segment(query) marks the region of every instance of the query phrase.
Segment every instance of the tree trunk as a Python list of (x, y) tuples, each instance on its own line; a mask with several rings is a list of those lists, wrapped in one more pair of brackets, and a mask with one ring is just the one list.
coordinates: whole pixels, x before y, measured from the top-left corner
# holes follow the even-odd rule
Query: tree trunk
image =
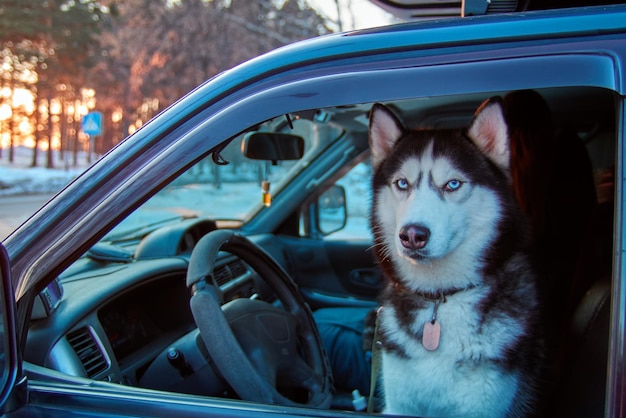
[[(47, 138), (48, 148), (46, 154), (47, 158), (46, 159), (46, 168), (54, 168), (53, 154), (52, 143), (52, 138), (54, 129), (53, 124), (53, 119), (48, 109), (48, 113), (47, 127), (48, 133)], [(51, 100), (52, 99), (48, 98), (47, 101), (50, 106)]]

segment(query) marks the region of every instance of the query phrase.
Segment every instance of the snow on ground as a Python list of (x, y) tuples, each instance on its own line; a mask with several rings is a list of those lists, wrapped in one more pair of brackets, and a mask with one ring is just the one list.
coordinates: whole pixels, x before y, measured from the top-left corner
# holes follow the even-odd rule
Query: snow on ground
[[(222, 187), (217, 187), (214, 181), (214, 174), (207, 165), (189, 171), (179, 178), (149, 201), (120, 225), (117, 231), (161, 221), (176, 216), (193, 216), (217, 219), (241, 219), (261, 201), (261, 193), (255, 167), (222, 167), (220, 173)], [(15, 196), (44, 195), (43, 202), (55, 194), (89, 166), (84, 155), (79, 156), (79, 167), (64, 168), (64, 162), (55, 157), (55, 165), (60, 168), (50, 169), (39, 167), (31, 168), (32, 150), (22, 147), (15, 149), (15, 162), (8, 163), (8, 150), (3, 150), (0, 159), (0, 204)], [(340, 181), (347, 193), (348, 215), (348, 225), (342, 230), (328, 237), (330, 239), (360, 239), (369, 237), (369, 229), (367, 219), (369, 207), (369, 168), (363, 164), (358, 166)], [(0, 239), (7, 235), (31, 214), (17, 209), (11, 209), (11, 213), (0, 220)], [(41, 162), (46, 158), (43, 153), (38, 157)]]
[(5, 196), (31, 194), (47, 194), (52, 195), (60, 190), (88, 166), (85, 155), (79, 155), (79, 164), (77, 167), (65, 168), (65, 163), (59, 159), (58, 153), (55, 153), (54, 164), (60, 168), (50, 169), (44, 168), (46, 155), (41, 151), (38, 157), (39, 167), (31, 167), (32, 159), (32, 150), (28, 148), (19, 146), (15, 148), (14, 162), (9, 162), (9, 151), (6, 149), (2, 149), (2, 157), (0, 157), (0, 197)]

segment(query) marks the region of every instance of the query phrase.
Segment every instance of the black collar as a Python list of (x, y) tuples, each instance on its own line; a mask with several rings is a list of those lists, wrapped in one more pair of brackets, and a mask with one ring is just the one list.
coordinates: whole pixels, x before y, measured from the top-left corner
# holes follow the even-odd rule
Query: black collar
[(454, 288), (440, 289), (433, 292), (429, 292), (413, 291), (409, 289), (404, 285), (398, 282), (394, 283), (394, 288), (402, 292), (412, 294), (418, 296), (427, 301), (433, 302), (438, 301), (446, 302), (446, 298), (455, 294), (463, 291), (472, 289), (478, 286), (475, 284), (471, 284), (465, 287), (461, 288)]

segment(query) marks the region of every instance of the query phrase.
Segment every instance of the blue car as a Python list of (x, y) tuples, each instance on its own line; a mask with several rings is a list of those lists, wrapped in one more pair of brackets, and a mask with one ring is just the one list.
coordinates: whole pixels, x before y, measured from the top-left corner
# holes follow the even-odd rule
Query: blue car
[(466, 127), (478, 106), (488, 98), (529, 90), (539, 93), (551, 110), (555, 131), (563, 135), (552, 163), (563, 174), (548, 193), (560, 196), (559, 207), (545, 208), (546, 226), (567, 224), (542, 255), (556, 274), (544, 303), (557, 324), (549, 336), (556, 348), (547, 356), (551, 379), (538, 389), (545, 397), (545, 416), (621, 417), (626, 404), (626, 303), (624, 263), (624, 146), (626, 142), (626, 5), (613, 5), (432, 20), (323, 36), (280, 48), (214, 77), (176, 102), (119, 144), (44, 205), (0, 244), (2, 291), (0, 363), (1, 413), (9, 417), (157, 416), (338, 417), (381, 412), (379, 405), (366, 410), (368, 398), (377, 404), (371, 381), (370, 313), (376, 310), (384, 281), (375, 257), (370, 221), (372, 167), (368, 139), (368, 115), (374, 103), (383, 103), (410, 126), (441, 129)]

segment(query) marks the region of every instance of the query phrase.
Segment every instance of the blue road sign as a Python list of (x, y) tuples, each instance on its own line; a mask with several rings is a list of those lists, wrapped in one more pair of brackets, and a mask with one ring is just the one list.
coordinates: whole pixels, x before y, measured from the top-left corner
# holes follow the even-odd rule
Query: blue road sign
[(103, 129), (102, 118), (102, 112), (90, 112), (84, 116), (82, 120), (82, 131), (86, 134), (92, 136), (96, 136), (102, 134)]

